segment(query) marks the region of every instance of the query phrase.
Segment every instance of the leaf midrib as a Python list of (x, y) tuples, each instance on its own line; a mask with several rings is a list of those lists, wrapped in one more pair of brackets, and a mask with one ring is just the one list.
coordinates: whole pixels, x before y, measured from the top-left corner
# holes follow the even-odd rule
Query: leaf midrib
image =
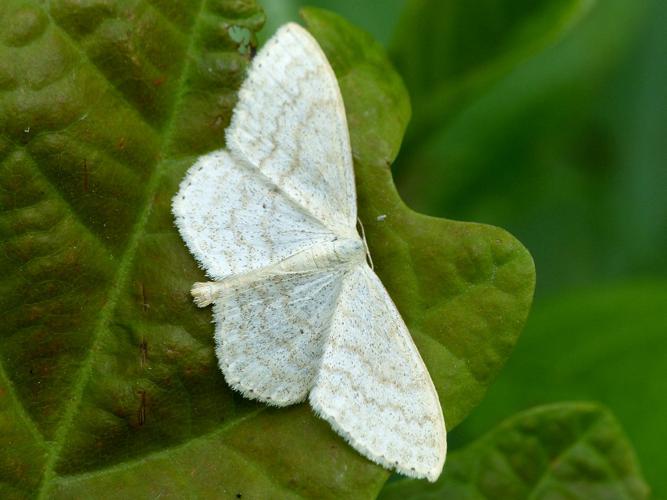
[[(92, 340), (88, 353), (74, 378), (73, 394), (66, 405), (59, 424), (55, 432), (48, 459), (45, 466), (37, 497), (41, 499), (45, 498), (49, 491), (55, 475), (55, 470), (67, 437), (72, 427), (75, 414), (82, 400), (85, 388), (89, 380), (95, 351), (100, 339), (108, 329), (108, 325), (130, 274), (140, 239), (152, 209), (154, 195), (158, 188), (164, 166), (168, 160), (165, 156), (156, 163), (145, 190), (145, 204), (141, 209), (135, 223), (132, 227), (129, 238), (109, 288), (108, 299), (100, 314), (99, 319), (92, 332)], [(158, 151), (163, 153), (171, 143), (176, 116), (184, 97), (186, 76), (190, 68), (192, 58), (191, 54), (199, 25), (207, 0), (199, 0), (184, 56), (173, 105), (166, 123)], [(51, 23), (63, 33), (87, 62), (93, 66), (85, 53), (67, 31), (60, 27), (51, 14), (48, 6), (44, 10)], [(110, 86), (114, 86), (104, 75), (100, 73)]]

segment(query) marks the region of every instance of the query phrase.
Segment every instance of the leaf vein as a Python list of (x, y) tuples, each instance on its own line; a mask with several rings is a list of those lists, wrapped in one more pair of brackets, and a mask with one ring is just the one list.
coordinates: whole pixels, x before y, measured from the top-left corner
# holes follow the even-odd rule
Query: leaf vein
[(119, 90), (119, 89), (90, 58), (79, 42), (51, 15), (51, 1), (49, 0), (46, 4), (44, 11), (54, 27), (69, 41), (70, 45), (79, 55), (84, 62), (105, 82), (116, 97), (122, 102), (126, 104), (128, 108), (134, 112), (139, 121), (154, 131), (159, 134), (160, 130), (153, 124), (148, 121), (138, 107), (128, 99), (126, 95)]
[(34, 421), (25, 410), (16, 392), (13, 384), (11, 380), (7, 375), (2, 362), (2, 358), (0, 358), (0, 379), (4, 382), (4, 386), (11, 398), (17, 411), (19, 417), (35, 440), (41, 447), (46, 448), (46, 442), (42, 434), (37, 427)]
[(586, 441), (590, 435), (594, 432), (597, 425), (602, 417), (598, 416), (595, 420), (590, 423), (588, 427), (571, 443), (553, 458), (534, 484), (534, 488), (526, 500), (533, 500), (537, 499), (540, 488), (546, 483), (553, 471), (553, 464), (559, 462), (562, 458), (566, 456), (579, 444)]
[(65, 207), (67, 211), (74, 220), (94, 241), (98, 245), (104, 249), (107, 253), (112, 254), (110, 249), (101, 239), (93, 229), (84, 222), (84, 220), (70, 203), (62, 196), (60, 192), (46, 175), (34, 157), (27, 148), (22, 148), (26, 155), (30, 157), (31, 163), (33, 166), (33, 170), (37, 173), (52, 197), (56, 199), (61, 205)]

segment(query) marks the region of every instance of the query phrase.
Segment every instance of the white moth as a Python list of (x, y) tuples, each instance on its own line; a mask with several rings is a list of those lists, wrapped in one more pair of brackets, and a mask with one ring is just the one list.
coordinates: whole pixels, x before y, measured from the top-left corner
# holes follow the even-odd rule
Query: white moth
[(185, 177), (173, 202), (176, 223), (187, 246), (213, 281), (195, 284), (191, 291), (198, 306), (214, 305), (216, 353), (227, 383), (245, 396), (278, 406), (292, 405), (308, 398), (316, 413), (325, 420), (359, 452), (375, 462), (410, 476), (434, 480), (440, 475), (446, 455), (446, 433), (442, 411), (434, 385), (403, 321), (381, 282), (366, 262), (365, 243), (357, 232), (356, 196), (350, 142), (343, 102), (334, 72), (316, 41), (296, 23), (283, 26), (253, 60), (226, 133), (227, 148), (200, 157)]

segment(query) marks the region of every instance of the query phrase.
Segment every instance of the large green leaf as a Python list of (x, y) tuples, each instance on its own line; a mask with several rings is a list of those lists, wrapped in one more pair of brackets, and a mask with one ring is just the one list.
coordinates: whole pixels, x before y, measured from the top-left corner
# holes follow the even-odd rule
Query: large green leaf
[[(215, 362), (209, 311), (196, 310), (188, 293), (191, 283), (204, 278), (174, 229), (169, 202), (182, 176), (198, 155), (223, 145), (223, 136), (262, 15), (252, 0), (192, 0), (50, 1), (10, 0), (0, 5), (0, 211), (3, 328), (0, 343), (0, 491), (2, 498), (87, 496), (126, 497), (195, 496), (223, 498), (256, 497), (374, 497), (388, 474), (356, 453), (305, 405), (276, 411), (243, 399), (227, 388)], [(358, 170), (360, 207), (379, 272), (408, 321), (438, 385), (450, 426), (457, 422), (475, 405), (513, 346), (528, 310), (533, 286), (532, 259), (518, 242), (499, 229), (430, 219), (411, 213), (397, 200), (387, 165), (397, 153), (409, 111), (406, 93), (379, 46), (338, 17), (310, 10), (307, 19), (338, 71), (344, 91)], [(379, 213), (387, 214), (386, 225), (373, 218)]]
[(633, 450), (619, 425), (610, 412), (596, 405), (584, 403), (565, 403), (533, 409), (516, 415), (464, 449), (450, 454), (444, 473), (436, 483), (430, 485), (424, 481), (404, 480), (388, 484), (379, 496), (381, 500), (431, 499), (448, 500), (482, 500), (486, 499), (539, 500), (557, 499), (580, 500), (635, 500), (648, 498), (648, 489), (643, 479)]
[(602, 287), (570, 293), (536, 304), (521, 341), (507, 366), (480, 406), (457, 431), (459, 440), (473, 440), (485, 429), (518, 409), (569, 398), (598, 400), (610, 407), (626, 429), (637, 451), (656, 498), (667, 498), (667, 479), (665, 475), (665, 454), (664, 445), (667, 441), (665, 386), (667, 378), (667, 319), (664, 308), (667, 303), (667, 282), (639, 283)]

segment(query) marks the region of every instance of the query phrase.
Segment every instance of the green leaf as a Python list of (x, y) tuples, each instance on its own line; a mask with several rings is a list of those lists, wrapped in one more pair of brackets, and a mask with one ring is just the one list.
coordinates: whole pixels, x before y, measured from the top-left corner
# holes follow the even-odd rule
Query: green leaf
[(513, 499), (624, 500), (648, 498), (648, 489), (643, 479), (633, 450), (619, 425), (610, 412), (596, 405), (587, 403), (563, 403), (533, 409), (512, 417), (464, 449), (450, 454), (443, 474), (436, 483), (430, 484), (424, 481), (406, 480), (389, 483), (380, 494), (380, 500), (431, 499), (452, 500)]
[(338, 78), (346, 106), (356, 170), (360, 218), (363, 223), (377, 273), (387, 288), (405, 320), (436, 385), (444, 411), (448, 429), (457, 425), (481, 399), (487, 387), (503, 365), (518, 337), (530, 307), (534, 285), (534, 270), (531, 256), (518, 241), (502, 229), (478, 224), (458, 222), (424, 216), (409, 209), (397, 195), (389, 167), (395, 156), (410, 113), (407, 95), (400, 79), (392, 70), (380, 45), (336, 15), (322, 10), (306, 9), (303, 14), (308, 26), (326, 53)]
[(667, 282), (622, 284), (574, 292), (537, 304), (527, 325), (526, 330), (510, 361), (482, 404), (458, 431), (458, 439), (473, 439), (495, 422), (520, 408), (570, 398), (598, 400), (610, 407), (626, 429), (637, 451), (648, 480), (654, 490), (655, 498), (667, 498), (664, 444), (667, 440), (667, 431), (664, 424), (667, 405), (664, 395), (664, 382), (667, 378), (667, 316), (664, 311), (667, 300)]
[(474, 2), (463, 2), (451, 0), (410, 0), (398, 27), (392, 47), (392, 57), (406, 81), (415, 105), (415, 121), (410, 128), (408, 140), (416, 139), (423, 141), (423, 135), (432, 133), (445, 122), (452, 119), (458, 111), (519, 64), (559, 39), (586, 14), (596, 0), (486, 0)]
[[(80, 496), (261, 498), (272, 497), (374, 498), (388, 474), (356, 453), (305, 405), (276, 411), (242, 398), (227, 387), (215, 361), (210, 312), (196, 309), (189, 295), (190, 285), (204, 278), (174, 228), (169, 202), (183, 175), (198, 155), (222, 146), (224, 133), (263, 14), (252, 0), (124, 0), (105, 2), (8, 0), (0, 6), (0, 264), (2, 274), (0, 304), (5, 323), (0, 340), (0, 496), (8, 498), (32, 496), (67, 498)], [(358, 171), (360, 210), (381, 275), (409, 323), (440, 390), (450, 427), (478, 401), (512, 347), (528, 311), (534, 280), (531, 258), (518, 242), (499, 229), (430, 219), (412, 213), (399, 202), (387, 166), (398, 150), (409, 111), (407, 95), (378, 45), (338, 17), (310, 10), (306, 16), (339, 72), (345, 95)], [(379, 209), (387, 215), (387, 225), (373, 220)], [(327, 24), (341, 30), (325, 40)]]
[[(542, 0), (538, 2), (489, 0), (482, 3), (498, 16), (476, 12), (478, 2), (457, 2), (459, 15), (450, 22), (461, 24), (463, 33), (494, 32), (487, 24), (498, 23), (497, 45), (491, 35), (468, 39), (443, 39), (438, 43), (451, 44), (445, 53), (450, 54), (455, 68), (462, 68), (448, 80), (426, 72), (422, 78), (429, 83), (416, 88), (408, 86), (415, 103), (415, 119), (395, 168), (399, 185), (408, 202), (430, 213), (469, 218), (480, 218), (498, 224), (507, 224), (505, 214), (514, 201), (514, 219), (521, 221), (530, 208), (541, 203), (544, 190), (569, 180), (559, 167), (553, 159), (559, 153), (568, 160), (574, 147), (586, 152), (583, 162), (593, 163), (598, 155), (603, 169), (608, 163), (606, 153), (614, 144), (607, 145), (602, 133), (581, 140), (568, 148), (557, 140), (566, 134), (579, 138), (578, 120), (599, 91), (599, 83), (624, 53), (636, 32), (647, 1), (629, 2), (625, 0)], [(420, 61), (427, 54), (441, 54), (445, 48), (430, 48), (431, 37), (444, 37), (451, 17), (426, 10), (419, 17), (430, 17), (429, 28), (411, 33), (419, 47), (398, 45), (397, 63), (409, 82), (411, 71), (401, 60)], [(477, 41), (481, 55), (471, 60), (470, 51), (460, 50), (460, 45)], [(426, 59), (424, 68), (439, 67), (437, 63)]]

